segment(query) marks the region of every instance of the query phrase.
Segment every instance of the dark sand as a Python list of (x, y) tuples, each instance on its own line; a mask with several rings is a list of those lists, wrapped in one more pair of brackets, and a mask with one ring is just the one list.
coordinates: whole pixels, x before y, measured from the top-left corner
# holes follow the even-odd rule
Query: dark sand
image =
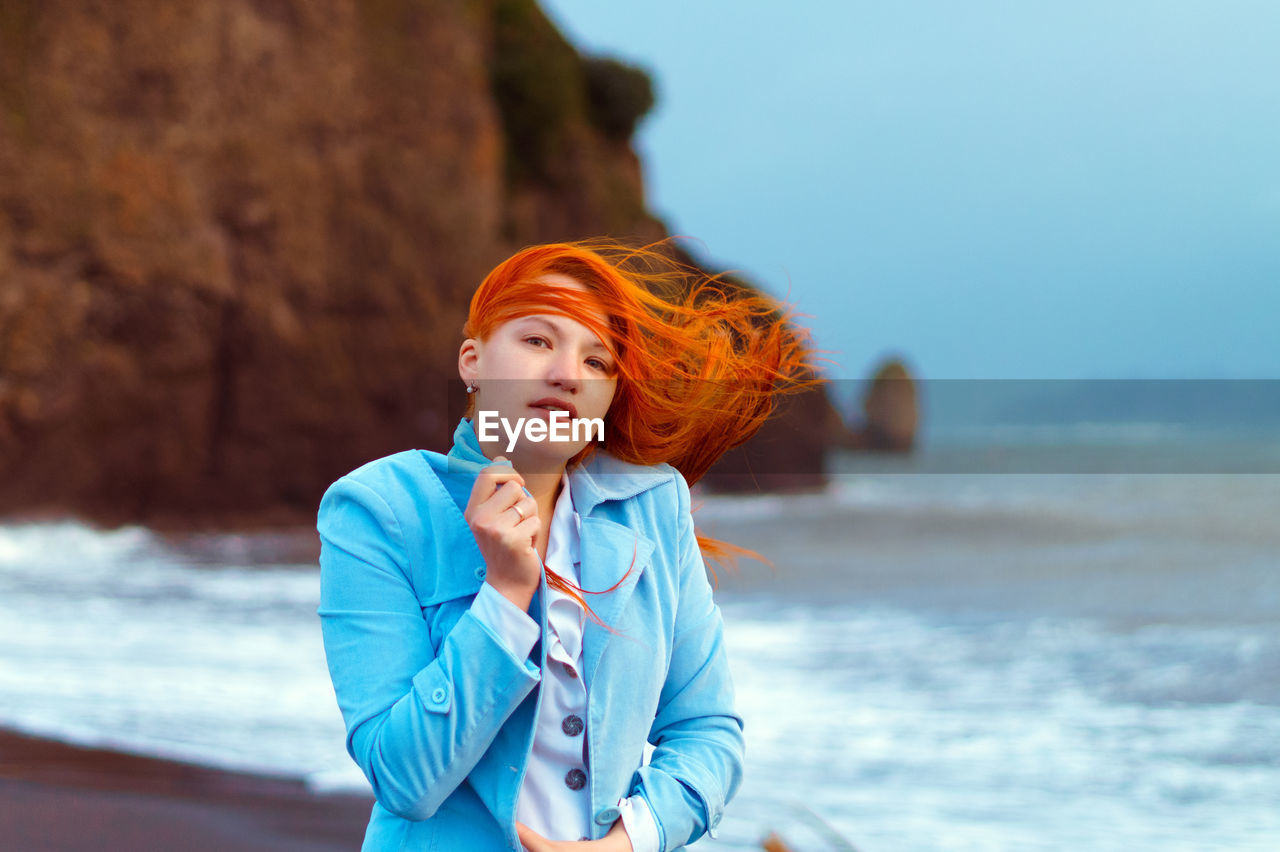
[(296, 780), (231, 772), (106, 750), (83, 748), (0, 730), (0, 848), (6, 852), (62, 852), (69, 850), (180, 850), (184, 852), (301, 852), (305, 850), (359, 850), (373, 801), (371, 797), (314, 794)]

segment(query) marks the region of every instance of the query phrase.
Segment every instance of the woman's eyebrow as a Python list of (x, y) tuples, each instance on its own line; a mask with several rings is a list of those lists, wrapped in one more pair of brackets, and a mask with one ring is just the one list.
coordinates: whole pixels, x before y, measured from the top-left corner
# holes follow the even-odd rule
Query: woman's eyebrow
[[(558, 323), (550, 319), (539, 316), (529, 316), (522, 318), (526, 321), (542, 325), (548, 328), (551, 332), (557, 336), (563, 337), (563, 330)], [(588, 345), (587, 349), (598, 350), (607, 354), (608, 350), (599, 340), (594, 338)]]

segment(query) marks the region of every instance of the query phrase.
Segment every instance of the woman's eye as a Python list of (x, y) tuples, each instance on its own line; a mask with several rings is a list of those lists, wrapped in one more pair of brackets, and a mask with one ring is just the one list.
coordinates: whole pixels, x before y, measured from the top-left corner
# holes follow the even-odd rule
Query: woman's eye
[(606, 363), (596, 358), (588, 359), (587, 364), (595, 369), (606, 373), (610, 371), (610, 366)]
[(544, 338), (535, 336), (525, 337), (525, 342), (529, 343), (533, 343), (543, 345), (548, 345), (546, 340)]

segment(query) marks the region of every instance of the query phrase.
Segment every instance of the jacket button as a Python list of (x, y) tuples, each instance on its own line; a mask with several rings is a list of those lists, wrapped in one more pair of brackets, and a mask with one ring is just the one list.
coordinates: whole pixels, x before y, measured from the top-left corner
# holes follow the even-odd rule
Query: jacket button
[(585, 786), (586, 780), (586, 774), (580, 769), (575, 768), (569, 771), (565, 777), (565, 783), (568, 788), (575, 791), (581, 790)]
[(604, 826), (610, 825), (618, 819), (620, 815), (620, 811), (616, 808), (612, 807), (608, 807), (598, 812), (595, 818), (596, 824)]
[(431, 701), (436, 704), (441, 704), (445, 702), (448, 693), (444, 687), (438, 686), (431, 692)]
[(474, 573), (477, 580), (483, 581), (486, 575), (486, 570), (485, 566), (481, 565), (476, 567)]
[(570, 714), (563, 719), (562, 724), (562, 730), (567, 736), (574, 737), (582, 733), (584, 727), (583, 720), (577, 715)]

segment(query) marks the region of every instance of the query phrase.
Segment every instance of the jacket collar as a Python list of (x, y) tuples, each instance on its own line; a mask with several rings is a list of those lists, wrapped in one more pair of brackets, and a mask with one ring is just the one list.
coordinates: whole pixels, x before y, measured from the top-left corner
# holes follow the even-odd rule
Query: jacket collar
[[(628, 499), (671, 479), (670, 469), (665, 466), (654, 467), (634, 464), (621, 460), (601, 449), (596, 449), (584, 463), (576, 465), (568, 471), (575, 508), (584, 518), (605, 501)], [(448, 473), (476, 475), (492, 462), (482, 451), (471, 420), (463, 417), (454, 431), (453, 445), (446, 457)], [(466, 507), (465, 498), (459, 507)]]

